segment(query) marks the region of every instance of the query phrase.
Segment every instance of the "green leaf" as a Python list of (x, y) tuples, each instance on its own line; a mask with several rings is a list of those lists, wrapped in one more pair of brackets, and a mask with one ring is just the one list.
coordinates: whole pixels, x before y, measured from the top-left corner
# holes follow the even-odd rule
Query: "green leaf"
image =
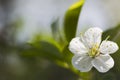
[(33, 43), (30, 45), (29, 46), (27, 49), (22, 50), (22, 52), (21, 52), (23, 56), (30, 57), (41, 57), (47, 59), (51, 61), (55, 61), (60, 60), (58, 61), (63, 61), (63, 58), (60, 52), (57, 47), (49, 43), (44, 41), (39, 41), (41, 42)]
[(74, 37), (75, 37), (77, 26), (79, 15), (84, 2), (84, 0), (80, 0), (80, 1), (74, 4), (70, 7), (66, 13), (64, 23), (64, 30), (66, 38), (68, 42)]
[(120, 33), (120, 25), (119, 25), (114, 28), (108, 30), (103, 33), (103, 40), (107, 38), (106, 37), (110, 36), (109, 39), (115, 41), (119, 40), (120, 38), (119, 39)]

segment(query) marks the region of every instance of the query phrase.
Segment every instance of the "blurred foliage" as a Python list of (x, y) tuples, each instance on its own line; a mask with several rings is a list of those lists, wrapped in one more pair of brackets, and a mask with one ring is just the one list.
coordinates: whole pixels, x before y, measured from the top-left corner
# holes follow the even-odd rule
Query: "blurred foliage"
[(62, 61), (63, 59), (62, 60), (62, 55), (61, 55), (59, 50), (58, 49), (58, 48), (51, 44), (47, 42), (41, 41), (40, 42), (32, 43), (33, 44), (28, 44), (29, 48), (28, 46), (27, 49), (22, 50), (24, 51), (20, 50), (22, 51), (22, 55), (25, 56), (33, 57), (34, 56), (39, 56), (47, 59), (51, 61), (54, 61), (58, 60)]
[[(55, 41), (59, 43), (64, 43), (65, 43), (63, 39), (62, 35), (58, 26), (59, 26), (59, 19), (57, 18), (51, 25), (52, 35)], [(61, 44), (63, 45), (65, 44)]]
[[(21, 68), (18, 72), (21, 71), (21, 74), (17, 74), (13, 72), (11, 72), (12, 74), (8, 71), (2, 71), (2, 68), (6, 67), (5, 69), (10, 68), (12, 68), (8, 66), (7, 67), (5, 63), (4, 66), (1, 66), (1, 71), (0, 75), (2, 75), (2, 77), (5, 73), (9, 73), (6, 75), (10, 75), (6, 78), (1, 80), (9, 80), (9, 76), (11, 77), (12, 76), (11, 80), (48, 80), (46, 79), (53, 80), (78, 80), (76, 79), (83, 80), (117, 80), (120, 78), (119, 74), (120, 74), (120, 50), (119, 50), (115, 53), (111, 55), (115, 61), (115, 65), (111, 70), (106, 73), (100, 73), (95, 69), (94, 68), (89, 72), (84, 73), (77, 70), (72, 66), (71, 61), (73, 55), (69, 50), (68, 48), (69, 42), (73, 37), (75, 37), (77, 26), (78, 19), (84, 3), (84, 0), (80, 0), (80, 1), (72, 5), (67, 11), (65, 15), (64, 24), (64, 32), (65, 36), (63, 36), (62, 37), (61, 32), (57, 26), (58, 26), (58, 20), (54, 21), (51, 25), (52, 36), (53, 38), (52, 39), (48, 36), (44, 35), (45, 39), (44, 40), (38, 32), (38, 34), (34, 36), (32, 40), (24, 44), (18, 45), (13, 43), (15, 42), (14, 39), (16, 35), (17, 34), (15, 33), (20, 31), (20, 26), (22, 26), (23, 22), (20, 20), (16, 21), (15, 24), (11, 24), (10, 26), (12, 26), (10, 28), (8, 27), (6, 32), (11, 29), (11, 32), (7, 33), (6, 33), (9, 39), (6, 42), (4, 38), (1, 42), (1, 38), (0, 40), (1, 44), (0, 47), (1, 53), (7, 53), (5, 54), (0, 54), (0, 56), (5, 57), (9, 54), (9, 55), (14, 57), (15, 55), (10, 53), (16, 52), (14, 53), (20, 53), (18, 54), (17, 55), (18, 59), (14, 59), (20, 61), (23, 63), (20, 63), (15, 66), (11, 69), (12, 70), (16, 70), (16, 73), (17, 71), (17, 69), (13, 68), (16, 67), (16, 66)], [(103, 39), (106, 39), (107, 36), (110, 36), (109, 40), (115, 41), (120, 47), (120, 25), (118, 25), (118, 26), (108, 30), (103, 33)], [(60, 75), (64, 76), (64, 78), (60, 77)], [(14, 75), (18, 76), (15, 79)], [(3, 42), (5, 42), (8, 44), (3, 44)], [(0, 64), (3, 64), (1, 61)], [(18, 60), (21, 59), (23, 60)], [(3, 72), (4, 74), (1, 73)], [(38, 76), (41, 75), (40, 77)]]

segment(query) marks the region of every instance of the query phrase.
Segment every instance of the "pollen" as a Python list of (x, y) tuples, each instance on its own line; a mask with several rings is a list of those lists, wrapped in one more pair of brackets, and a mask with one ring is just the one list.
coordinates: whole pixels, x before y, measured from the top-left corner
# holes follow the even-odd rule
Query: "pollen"
[(89, 56), (94, 58), (95, 56), (99, 55), (99, 49), (98, 51), (99, 45), (98, 44), (94, 44), (92, 48), (90, 50), (88, 54), (89, 54)]

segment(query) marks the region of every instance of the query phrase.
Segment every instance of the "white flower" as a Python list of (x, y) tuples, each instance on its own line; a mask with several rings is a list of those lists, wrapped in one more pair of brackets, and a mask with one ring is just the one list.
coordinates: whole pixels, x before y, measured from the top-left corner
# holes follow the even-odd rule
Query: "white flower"
[(110, 55), (108, 54), (111, 54), (117, 51), (119, 47), (118, 46), (116, 43), (111, 41), (105, 40), (101, 42), (102, 30), (96, 27), (92, 28), (91, 28), (87, 30), (84, 34), (85, 35), (81, 35), (80, 37), (73, 38), (70, 43), (69, 45), (69, 49), (73, 54), (74, 52), (74, 55), (72, 59), (72, 62), (73, 66), (82, 72), (86, 72), (91, 70), (92, 67), (95, 67), (98, 71), (103, 73), (106, 72), (114, 66), (114, 61)]

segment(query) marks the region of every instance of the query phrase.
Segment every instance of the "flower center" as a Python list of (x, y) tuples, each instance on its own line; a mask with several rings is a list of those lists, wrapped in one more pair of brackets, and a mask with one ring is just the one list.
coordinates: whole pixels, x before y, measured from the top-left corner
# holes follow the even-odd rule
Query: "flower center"
[(89, 54), (89, 56), (94, 58), (95, 57), (98, 55), (100, 54), (98, 53), (100, 53), (98, 49), (99, 47), (99, 45), (98, 44), (94, 44), (92, 48), (90, 50), (88, 54)]

